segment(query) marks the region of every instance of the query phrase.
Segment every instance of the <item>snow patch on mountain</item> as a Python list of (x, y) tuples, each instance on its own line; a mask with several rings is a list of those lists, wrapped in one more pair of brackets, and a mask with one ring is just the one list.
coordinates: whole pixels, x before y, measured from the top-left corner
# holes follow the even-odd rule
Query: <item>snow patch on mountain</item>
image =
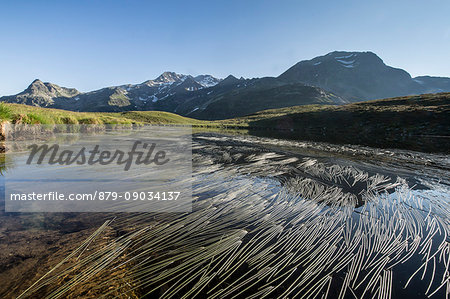
[(349, 61), (341, 60), (337, 60), (337, 61), (346, 65), (350, 65), (354, 63), (355, 61), (356, 60)]
[(159, 98), (159, 100), (163, 100), (170, 96), (174, 95), (176, 93), (170, 93), (163, 96), (164, 97)]
[(335, 57), (336, 60), (343, 66), (347, 68), (353, 68), (354, 66), (355, 60), (344, 60), (342, 59), (347, 59), (352, 57), (355, 54), (351, 54), (351, 55), (339, 57)]
[(221, 80), (214, 77), (210, 75), (200, 75), (193, 78), (199, 84), (206, 88), (212, 87), (218, 84)]
[(338, 59), (336, 60), (341, 59), (345, 59), (353, 57), (355, 55), (356, 57), (356, 54), (352, 53), (352, 54), (345, 56), (335, 57), (335, 59)]

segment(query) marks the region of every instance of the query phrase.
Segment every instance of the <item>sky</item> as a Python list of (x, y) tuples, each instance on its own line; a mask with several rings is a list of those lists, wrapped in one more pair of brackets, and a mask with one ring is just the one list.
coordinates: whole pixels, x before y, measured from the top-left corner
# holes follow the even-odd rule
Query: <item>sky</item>
[(450, 0), (406, 1), (401, 0), (353, 1), (340, 0), (292, 1), (211, 0), (207, 1), (126, 1), (104, 0), (18, 1), (0, 1), (0, 96), (18, 93), (23, 90), (36, 78), (66, 87), (74, 87), (81, 91), (89, 91), (108, 86), (142, 82), (156, 77), (164, 71), (195, 75), (208, 74), (222, 78), (230, 74), (239, 77), (277, 76), (299, 61), (316, 57), (335, 50), (360, 51), (372, 51), (381, 57), (386, 64), (405, 69), (413, 76), (423, 75), (450, 76)]

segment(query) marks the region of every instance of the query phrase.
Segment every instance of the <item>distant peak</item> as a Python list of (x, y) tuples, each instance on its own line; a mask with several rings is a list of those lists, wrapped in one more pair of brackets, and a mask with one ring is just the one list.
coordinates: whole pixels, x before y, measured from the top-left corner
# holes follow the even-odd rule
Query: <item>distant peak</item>
[(33, 92), (47, 88), (45, 83), (38, 79), (34, 79), (31, 84), (27, 87), (26, 91)]
[(230, 75), (228, 76), (219, 83), (221, 85), (229, 85), (238, 83), (240, 80), (235, 77), (236, 76)]
[(28, 94), (36, 96), (53, 97), (70, 97), (79, 94), (79, 91), (73, 88), (67, 88), (61, 87), (55, 84), (47, 82), (44, 82), (39, 79), (35, 79), (22, 93)]
[(327, 54), (326, 55), (326, 56), (330, 55), (332, 56), (347, 55), (356, 54), (369, 55), (373, 55), (377, 56), (376, 54), (370, 51), (334, 51)]
[(208, 74), (203, 74), (205, 75), (199, 75), (194, 77), (194, 79), (199, 79), (210, 78), (208, 77), (214, 78), (213, 76)]
[(227, 81), (234, 80), (232, 81), (238, 80), (240, 79), (238, 79), (234, 76), (230, 74), (230, 75), (225, 78), (224, 81), (227, 80)]
[(194, 78), (195, 81), (204, 87), (211, 87), (216, 85), (222, 80), (217, 78), (216, 78), (211, 75), (205, 74), (207, 75), (199, 75), (195, 77)]
[(30, 85), (30, 86), (35, 85), (42, 85), (45, 83), (43, 82), (39, 79), (34, 79), (36, 80), (33, 80), (31, 84)]
[(347, 58), (355, 58), (357, 57), (362, 59), (367, 63), (383, 63), (382, 59), (376, 54), (373, 52), (369, 51), (359, 52), (355, 51), (355, 52), (340, 51), (336, 51), (328, 54), (326, 55), (330, 55), (336, 59)]
[(178, 74), (174, 72), (168, 71), (163, 72), (160, 76), (177, 76)]
[(185, 75), (174, 73), (176, 72), (171, 72), (167, 71), (163, 73), (153, 81), (160, 82), (165, 82), (163, 83), (173, 82), (185, 79), (186, 77)]
[(305, 65), (324, 69), (328, 67), (332, 67), (337, 65), (344, 68), (351, 69), (356, 67), (363, 66), (367, 68), (379, 67), (383, 67), (384, 63), (382, 59), (374, 53), (370, 51), (334, 51), (324, 55), (316, 57), (310, 60), (304, 60), (299, 62), (296, 66), (305, 66)]

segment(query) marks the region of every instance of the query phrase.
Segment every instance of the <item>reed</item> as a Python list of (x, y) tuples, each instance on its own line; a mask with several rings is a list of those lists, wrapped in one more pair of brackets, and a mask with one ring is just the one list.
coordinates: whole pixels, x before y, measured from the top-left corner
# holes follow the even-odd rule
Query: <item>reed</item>
[[(142, 213), (119, 215), (112, 221), (108, 221), (69, 256), (25, 291), (20, 298), (33, 295), (46, 288), (48, 298), (61, 298), (85, 282), (100, 275), (104, 277), (120, 268), (126, 268), (127, 277), (136, 284), (123, 293), (133, 290), (163, 298), (191, 298), (195, 297), (224, 298), (246, 297), (251, 298), (280, 297), (331, 298), (336, 292), (340, 299), (346, 296), (392, 298), (393, 274), (414, 256), (421, 256), (422, 262), (404, 285), (408, 288), (414, 279), (428, 279), (426, 294), (432, 296), (445, 286), (449, 293), (450, 246), (448, 241), (450, 205), (447, 201), (437, 203), (425, 198), (417, 198), (402, 178), (393, 179), (377, 174), (370, 174), (352, 166), (328, 165), (313, 159), (284, 159), (282, 155), (265, 153), (246, 157), (249, 162), (236, 169), (224, 167), (210, 167), (218, 162), (205, 159), (194, 173), (192, 183), (195, 200), (192, 213), (150, 215)], [(106, 246), (87, 251), (106, 228), (128, 230), (126, 234), (113, 240)], [(99, 282), (98, 289), (108, 289), (117, 278), (112, 276)], [(234, 156), (230, 154), (221, 161), (227, 164)], [(284, 174), (276, 179), (263, 174)], [(352, 192), (356, 185), (365, 186), (356, 193)], [(62, 275), (71, 278), (59, 284)]]

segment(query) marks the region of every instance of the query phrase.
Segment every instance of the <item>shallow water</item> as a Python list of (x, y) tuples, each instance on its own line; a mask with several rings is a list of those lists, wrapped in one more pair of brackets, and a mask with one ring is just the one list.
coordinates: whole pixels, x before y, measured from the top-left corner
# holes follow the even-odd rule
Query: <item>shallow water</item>
[[(421, 298), (430, 295), (440, 299), (449, 291), (450, 227), (450, 161), (446, 156), (404, 151), (372, 149), (364, 147), (288, 141), (248, 136), (199, 133), (193, 136), (193, 211), (189, 213), (166, 214), (134, 213), (102, 214), (0, 214), (0, 220), (4, 228), (0, 233), (1, 246), (6, 250), (1, 261), (2, 278), (8, 287), (0, 290), (1, 294), (18, 295), (35, 283), (25, 294), (64, 296), (69, 293), (94, 297), (103, 293), (126, 292), (129, 296), (156, 295), (163, 297), (270, 297), (346, 297)], [(39, 249), (29, 254), (16, 255), (9, 248), (30, 248), (30, 244)], [(89, 242), (81, 243), (100, 227)], [(64, 257), (66, 262), (53, 269)]]

